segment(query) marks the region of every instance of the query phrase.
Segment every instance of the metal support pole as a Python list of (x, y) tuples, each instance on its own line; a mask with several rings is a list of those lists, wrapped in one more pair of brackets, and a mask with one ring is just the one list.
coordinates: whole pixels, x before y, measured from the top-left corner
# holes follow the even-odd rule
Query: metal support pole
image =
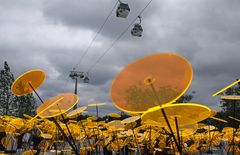
[(139, 155), (141, 155), (141, 151), (137, 141), (137, 139), (134, 132), (134, 128), (132, 122), (131, 124), (133, 132), (133, 137), (137, 146), (137, 148)]
[[(235, 136), (235, 124), (233, 121), (233, 129), (232, 142), (231, 141), (228, 151), (227, 152), (228, 154), (232, 146), (233, 150), (232, 153), (233, 151), (233, 155), (235, 154), (235, 144), (234, 140)], [(236, 118), (236, 112), (235, 110), (236, 106), (235, 108), (236, 104), (236, 102), (237, 101), (233, 100), (233, 117)]]
[(120, 147), (118, 139), (118, 134), (117, 129), (114, 134), (116, 135), (116, 139), (118, 148), (119, 153), (120, 151)]
[(174, 142), (175, 142), (179, 152), (180, 154), (181, 150), (180, 145), (178, 143), (175, 136), (170, 124), (167, 118), (167, 117), (165, 112), (162, 108), (161, 111), (163, 114), (166, 122), (170, 131), (172, 136), (173, 136)]
[[(75, 80), (75, 90), (74, 92), (77, 96), (77, 85), (78, 81), (76, 77)], [(73, 110), (77, 109), (77, 105), (78, 104), (74, 105), (73, 109), (75, 109)]]
[(177, 133), (178, 140), (179, 142), (180, 150), (179, 154), (180, 152), (180, 155), (182, 155), (182, 146), (179, 132), (178, 121), (176, 116), (175, 118), (175, 122)]
[[(73, 150), (76, 154), (77, 155), (79, 155), (78, 151), (77, 151), (69, 139), (66, 135), (61, 127), (58, 123), (53, 117), (52, 119), (53, 121), (58, 128), (60, 130), (64, 137), (72, 148)], [(42, 103), (45, 103), (43, 101), (34, 88), (31, 84), (32, 83), (28, 82), (29, 85), (34, 92)]]
[(91, 147), (91, 149), (90, 153), (92, 154), (92, 150), (93, 150), (92, 146), (87, 133), (83, 124), (81, 120), (80, 121), (81, 125), (83, 129), (88, 142), (90, 147)]
[(52, 119), (53, 121), (63, 135), (64, 137), (72, 148), (76, 155), (80, 155), (77, 149), (76, 150), (73, 144), (72, 144), (70, 140), (64, 132), (63, 130), (57, 121), (53, 118)]
[[(173, 131), (167, 117), (165, 112), (164, 109), (161, 109), (161, 111), (163, 115), (168, 127), (170, 131), (172, 136), (173, 136), (174, 142), (175, 142), (179, 152), (181, 152), (180, 146), (177, 141)], [(150, 85), (155, 96), (159, 104), (159, 106), (161, 106), (159, 97), (158, 96), (155, 89), (153, 84)]]
[[(236, 126), (235, 122), (233, 125), (233, 137), (232, 141), (233, 151), (233, 155), (235, 154), (235, 140), (234, 142), (235, 136), (235, 131), (234, 130)], [(234, 99), (233, 104), (233, 115), (235, 119), (236, 117), (236, 102)], [(233, 120), (233, 122), (234, 122), (234, 121)], [(237, 129), (237, 128), (236, 127), (236, 129)]]
[[(211, 124), (209, 120), (208, 127), (208, 135), (209, 133), (208, 137), (209, 135), (209, 141), (211, 139), (210, 126), (210, 125)], [(209, 150), (210, 154), (212, 154), (211, 141), (210, 142), (208, 152)], [(208, 153), (207, 152), (207, 154), (208, 154)]]
[(66, 122), (65, 122), (63, 114), (61, 114), (61, 116), (66, 127), (70, 136), (70, 138), (72, 142), (75, 147), (75, 148), (78, 152), (78, 148), (71, 133), (69, 128)]
[(32, 83), (28, 82), (29, 85), (34, 92), (42, 103), (45, 103), (43, 101), (34, 88), (31, 84)]
[(152, 145), (151, 140), (151, 125), (150, 125), (149, 138), (149, 149), (151, 154), (152, 152), (152, 146), (151, 143)]
[(96, 103), (96, 115), (98, 119), (98, 105)]
[(181, 130), (180, 142), (181, 147), (182, 145), (181, 150), (183, 146), (183, 139), (182, 132)]
[(173, 143), (172, 139), (171, 141), (170, 139), (170, 145), (171, 145), (173, 150), (173, 154), (175, 155), (175, 149)]

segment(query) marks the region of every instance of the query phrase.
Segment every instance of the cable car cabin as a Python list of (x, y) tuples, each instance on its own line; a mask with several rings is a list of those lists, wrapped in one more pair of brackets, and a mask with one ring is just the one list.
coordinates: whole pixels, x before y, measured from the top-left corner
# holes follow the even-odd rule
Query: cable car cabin
[(116, 11), (116, 16), (118, 17), (127, 18), (128, 15), (130, 11), (130, 9), (128, 5), (129, 4), (123, 3), (121, 2), (118, 6), (117, 10)]
[(141, 25), (139, 24), (135, 24), (132, 30), (131, 31), (132, 36), (141, 37), (142, 35), (143, 29)]
[(83, 80), (84, 83), (89, 83), (89, 79), (86, 75), (85, 78)]

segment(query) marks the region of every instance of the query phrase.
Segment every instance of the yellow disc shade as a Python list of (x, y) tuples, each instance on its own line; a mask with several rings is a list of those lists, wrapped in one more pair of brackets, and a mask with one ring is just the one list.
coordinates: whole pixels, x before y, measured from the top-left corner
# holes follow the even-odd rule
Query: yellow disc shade
[(119, 130), (123, 130), (124, 129), (124, 125), (122, 124), (120, 120), (116, 120), (112, 121), (108, 123), (107, 124), (107, 128), (113, 131)]
[(211, 131), (216, 129), (216, 127), (212, 125), (207, 125), (203, 128), (206, 130), (207, 130)]
[(234, 82), (223, 88), (217, 92), (212, 95), (212, 96), (216, 96), (223, 92), (229, 88), (235, 85), (240, 82), (240, 79), (238, 79), (238, 80)]
[(89, 121), (96, 121), (98, 118), (95, 116), (91, 116), (86, 119)]
[(235, 129), (231, 127), (224, 127), (222, 130), (222, 132), (227, 133), (231, 133), (236, 130), (237, 129)]
[(85, 106), (81, 107), (80, 107), (70, 112), (65, 116), (69, 117), (74, 117), (78, 115), (87, 109), (87, 107)]
[(125, 124), (125, 128), (124, 126), (125, 130), (133, 129), (137, 124), (136, 122), (132, 122), (132, 123)]
[(107, 103), (98, 103), (94, 104), (88, 104), (88, 106), (102, 106), (106, 104)]
[(33, 155), (38, 151), (36, 150), (27, 150), (23, 152), (23, 155)]
[(44, 71), (42, 70), (31, 70), (27, 72), (18, 77), (13, 83), (11, 87), (11, 89), (14, 95), (19, 96), (27, 95), (28, 94), (33, 92), (33, 89), (30, 87), (29, 82), (32, 85), (35, 90), (41, 86), (41, 85), (45, 80), (46, 76)]
[(141, 116), (142, 113), (130, 113), (127, 115), (132, 116)]
[(87, 124), (87, 128), (92, 129), (97, 127), (98, 126), (97, 122), (88, 122)]
[(215, 117), (211, 116), (213, 117), (210, 117), (210, 118), (221, 122), (228, 123), (226, 120)]
[(9, 134), (14, 134), (16, 132), (17, 128), (15, 126), (11, 125), (7, 125), (5, 129), (5, 132)]
[(120, 118), (122, 116), (119, 114), (115, 113), (111, 113), (107, 115), (113, 118)]
[[(197, 129), (196, 130), (195, 124), (191, 124), (193, 125), (190, 125), (179, 127), (179, 132), (183, 137), (183, 135), (186, 136), (193, 134)], [(172, 126), (172, 128), (173, 132), (177, 132), (176, 126)], [(168, 128), (164, 128), (170, 133), (171, 132)]]
[(201, 123), (197, 123), (196, 125), (195, 123), (195, 128), (198, 129), (204, 128), (205, 126), (205, 124)]
[(72, 93), (63, 93), (65, 94), (60, 94), (47, 100), (41, 105), (38, 107), (37, 111), (37, 115), (42, 118), (48, 118), (57, 116), (61, 114), (63, 114), (68, 111), (72, 108), (78, 103), (78, 99), (79, 100), (77, 95)]
[(177, 117), (178, 125), (181, 126), (189, 125), (194, 124), (203, 120), (207, 118), (211, 115), (211, 109), (206, 106), (198, 104), (192, 103), (180, 103), (176, 104), (168, 104), (164, 105), (161, 107), (157, 107), (153, 108), (146, 112), (142, 115), (142, 119), (143, 121), (152, 120), (161, 124), (163, 128), (164, 127), (168, 126), (161, 111), (162, 108), (165, 112), (167, 116), (169, 122), (171, 126), (175, 126), (175, 117)]
[(52, 139), (52, 135), (48, 134), (41, 134), (40, 136), (45, 139)]
[(225, 95), (227, 96), (223, 96), (219, 97), (222, 99), (229, 100), (240, 100), (240, 96), (238, 95)]
[(184, 129), (180, 129), (180, 132), (181, 136), (184, 136), (182, 137), (186, 136), (193, 135), (195, 131), (196, 130), (185, 128)]
[(156, 53), (142, 58), (130, 64), (121, 71), (113, 81), (111, 87), (110, 94), (113, 102), (116, 107), (123, 111), (128, 112), (137, 113), (142, 113), (151, 108), (159, 105), (156, 98), (153, 93), (150, 85), (153, 84), (155, 88), (160, 100), (160, 104), (173, 103), (184, 94), (190, 85), (193, 76), (191, 64), (184, 58), (176, 54), (172, 53)]
[(141, 118), (140, 116), (134, 116), (127, 118), (121, 121), (121, 123), (125, 124), (135, 122)]
[(212, 117), (216, 115), (218, 113), (216, 111), (212, 110), (211, 109), (211, 113), (210, 117)]
[(154, 148), (156, 152), (157, 151), (162, 152), (163, 150), (159, 148)]
[(16, 119), (13, 119), (7, 124), (13, 126), (17, 129), (19, 129), (23, 127), (24, 126), (24, 122), (23, 119), (19, 118), (14, 118)]
[(162, 125), (158, 122), (156, 122), (150, 119), (145, 119), (144, 121), (143, 119), (141, 123), (144, 125), (149, 126), (160, 126)]
[[(63, 97), (60, 98), (56, 100), (51, 103), (47, 103), (50, 105), (43, 105), (46, 107), (41, 107), (40, 105), (41, 109), (40, 108), (37, 114), (38, 115), (36, 115), (29, 121), (33, 121), (34, 120), (40, 115), (46, 111), (48, 112), (46, 113), (49, 113), (49, 115), (56, 111), (60, 111), (59, 110), (51, 109), (50, 108), (63, 99)], [(52, 102), (50, 100), (48, 101), (48, 99), (46, 102)], [(49, 108), (51, 110), (47, 111)]]

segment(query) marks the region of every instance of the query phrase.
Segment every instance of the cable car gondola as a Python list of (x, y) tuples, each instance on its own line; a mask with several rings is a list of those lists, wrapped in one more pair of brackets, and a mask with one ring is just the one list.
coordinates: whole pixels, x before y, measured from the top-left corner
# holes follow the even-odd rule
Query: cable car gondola
[(129, 5), (126, 3), (124, 3), (119, 0), (118, 0), (120, 4), (118, 6), (116, 12), (116, 16), (118, 17), (127, 18), (128, 15), (130, 11)]
[(90, 82), (88, 71), (83, 79), (84, 84), (85, 83), (89, 83), (89, 80)]
[(141, 37), (142, 35), (143, 29), (141, 25), (141, 17), (139, 16), (138, 15), (139, 21), (140, 19), (139, 23), (135, 24), (134, 25), (133, 29), (131, 31), (132, 36)]

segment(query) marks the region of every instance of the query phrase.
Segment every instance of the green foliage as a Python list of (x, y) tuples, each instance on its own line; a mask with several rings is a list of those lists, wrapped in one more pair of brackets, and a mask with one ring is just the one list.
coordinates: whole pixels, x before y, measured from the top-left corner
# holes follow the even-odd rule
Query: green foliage
[[(240, 108), (240, 101), (234, 100), (229, 100), (221, 99), (220, 102), (220, 104), (222, 108), (222, 110), (218, 112), (217, 113), (215, 117), (223, 119), (229, 122), (227, 123), (226, 123), (211, 119), (206, 120), (202, 123), (213, 125), (215, 126), (220, 130), (221, 130), (225, 127), (233, 127), (237, 128), (239, 124), (240, 123), (228, 117), (231, 116), (239, 119), (240, 117), (240, 112), (239, 114)], [(219, 95), (240, 95), (240, 84), (238, 84), (228, 89), (223, 93)], [(235, 109), (235, 113), (234, 115), (234, 110)], [(235, 108), (234, 108), (234, 104), (235, 104)]]
[(18, 114), (17, 112), (18, 117), (23, 117), (23, 114), (34, 115), (35, 115), (36, 105), (36, 101), (33, 95), (31, 94), (27, 94), (29, 95), (18, 97), (16, 97), (16, 102), (18, 105), (18, 112), (17, 110)]
[(14, 77), (10, 70), (10, 68), (7, 62), (4, 62), (4, 66), (3, 70), (0, 71), (0, 115), (15, 115), (17, 107), (16, 103), (15, 102), (15, 97), (12, 93), (11, 90), (11, 86), (14, 80)]
[(14, 81), (14, 77), (7, 62), (4, 62), (4, 67), (0, 72), (0, 115), (7, 115), (21, 117), (23, 116), (23, 114), (33, 115), (35, 112), (36, 101), (32, 94), (20, 97), (15, 96), (11, 91), (11, 86)]
[[(233, 112), (234, 106), (233, 108), (234, 104), (233, 104), (235, 101), (235, 110), (238, 111), (240, 110), (240, 101), (234, 100), (221, 100), (221, 102), (220, 103), (223, 110), (222, 111), (227, 114), (231, 114)], [(240, 84), (238, 84), (226, 90), (224, 94), (223, 92), (223, 95), (240, 95)]]
[(193, 97), (193, 95), (191, 94), (187, 94), (182, 96), (175, 102), (178, 103), (187, 103), (191, 101)]
[[(227, 125), (226, 123), (222, 126), (227, 126), (238, 127), (239, 123), (239, 122), (236, 121), (229, 118), (228, 116), (231, 116), (239, 119), (240, 117), (240, 112), (239, 114), (240, 108), (240, 101), (238, 100), (221, 100), (220, 102), (222, 109), (222, 111), (218, 113), (218, 115), (228, 121)], [(240, 95), (240, 85), (238, 82), (238, 84), (226, 90), (222, 95)]]
[(182, 95), (176, 102), (177, 103), (186, 103), (190, 102), (193, 98), (195, 93), (195, 91), (191, 92), (192, 93)]

